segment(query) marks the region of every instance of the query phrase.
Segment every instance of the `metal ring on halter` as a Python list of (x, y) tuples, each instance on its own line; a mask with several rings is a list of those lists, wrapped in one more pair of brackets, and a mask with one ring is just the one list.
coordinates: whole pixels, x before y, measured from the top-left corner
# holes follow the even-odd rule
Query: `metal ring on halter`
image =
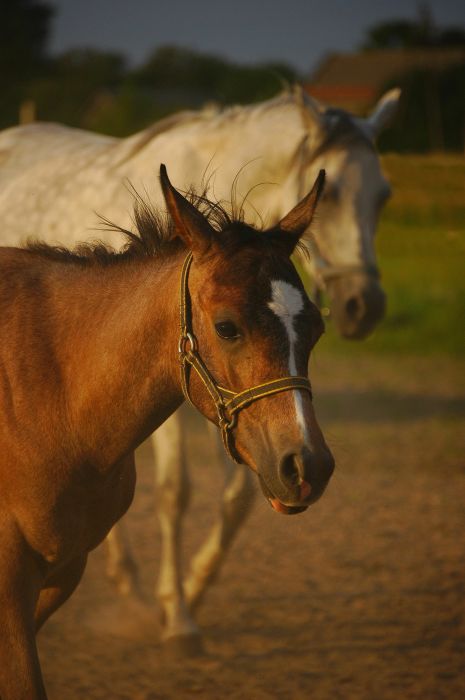
[(197, 340), (195, 336), (189, 332), (186, 332), (185, 335), (180, 336), (178, 347), (178, 351), (180, 355), (186, 354), (186, 349), (185, 347), (187, 340), (190, 344), (190, 351), (194, 353), (198, 351), (198, 347)]
[(219, 424), (220, 429), (225, 430), (232, 430), (236, 426), (237, 420), (237, 415), (238, 414), (234, 413), (228, 418), (225, 413), (226, 407), (224, 404), (217, 404), (217, 409)]

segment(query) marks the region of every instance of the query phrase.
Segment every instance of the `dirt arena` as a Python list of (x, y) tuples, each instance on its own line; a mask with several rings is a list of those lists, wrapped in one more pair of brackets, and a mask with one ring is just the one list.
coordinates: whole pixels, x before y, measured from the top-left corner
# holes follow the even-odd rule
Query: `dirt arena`
[[(158, 610), (155, 602), (144, 604), (118, 598), (104, 574), (104, 547), (92, 554), (84, 580), (70, 601), (47, 623), (39, 637), (40, 654), (50, 700), (177, 700), (188, 698), (255, 700), (279, 699), (346, 700), (461, 700), (465, 695), (465, 373), (463, 364), (440, 358), (412, 359), (326, 358), (321, 350), (311, 364), (318, 416), (337, 459), (337, 470), (323, 499), (303, 515), (288, 518), (274, 513), (259, 493), (256, 507), (237, 540), (220, 578), (197, 615), (205, 634), (206, 656), (191, 661), (170, 656), (159, 642)], [(159, 543), (149, 445), (139, 449), (139, 480), (136, 498), (128, 516), (133, 546), (139, 563), (144, 592), (149, 602), (156, 578)], [(209, 451), (201, 418), (191, 415), (195, 486), (186, 536), (186, 551), (192, 553), (215, 516), (222, 475), (208, 460)]]

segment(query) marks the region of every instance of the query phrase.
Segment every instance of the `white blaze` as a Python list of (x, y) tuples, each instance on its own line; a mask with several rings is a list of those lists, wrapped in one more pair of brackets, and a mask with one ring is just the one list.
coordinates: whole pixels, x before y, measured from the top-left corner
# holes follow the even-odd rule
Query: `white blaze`
[[(297, 372), (295, 352), (295, 346), (297, 339), (297, 335), (294, 322), (296, 317), (304, 308), (304, 301), (303, 296), (300, 290), (288, 283), (282, 280), (271, 280), (272, 299), (268, 304), (269, 308), (276, 314), (285, 327), (288, 336), (290, 349), (289, 360), (289, 372), (291, 376), (296, 376)], [(299, 390), (293, 390), (297, 421), (301, 428), (304, 436), (306, 436), (307, 430), (304, 414), (302, 396)]]

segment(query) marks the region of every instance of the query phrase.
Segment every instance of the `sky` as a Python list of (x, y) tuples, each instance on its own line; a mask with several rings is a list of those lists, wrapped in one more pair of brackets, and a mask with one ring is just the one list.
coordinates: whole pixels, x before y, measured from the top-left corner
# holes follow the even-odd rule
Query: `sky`
[[(56, 9), (51, 40), (51, 51), (55, 53), (77, 47), (89, 47), (118, 51), (126, 55), (132, 66), (142, 63), (155, 48), (169, 43), (220, 55), (240, 63), (254, 63), (276, 60), (285, 62), (295, 67), (304, 75), (311, 73), (326, 54), (333, 51), (348, 52), (355, 50), (362, 43), (366, 30), (374, 24), (394, 18), (412, 19), (417, 15), (419, 0), (226, 0), (98, 0), (48, 0)], [(430, 0), (429, 5), (437, 26), (456, 25), (465, 28), (465, 0)]]

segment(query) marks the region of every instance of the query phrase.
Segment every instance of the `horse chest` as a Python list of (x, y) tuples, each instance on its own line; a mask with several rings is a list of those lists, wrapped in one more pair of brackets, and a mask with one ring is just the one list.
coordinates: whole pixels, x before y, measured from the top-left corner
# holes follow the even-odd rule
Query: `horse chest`
[(133, 455), (129, 455), (104, 476), (88, 467), (79, 474), (79, 478), (67, 479), (44, 492), (38, 483), (33, 502), (24, 503), (18, 514), (20, 526), (28, 543), (50, 565), (55, 568), (68, 560), (93, 549), (103, 540), (116, 521), (125, 513), (133, 499), (136, 477)]

